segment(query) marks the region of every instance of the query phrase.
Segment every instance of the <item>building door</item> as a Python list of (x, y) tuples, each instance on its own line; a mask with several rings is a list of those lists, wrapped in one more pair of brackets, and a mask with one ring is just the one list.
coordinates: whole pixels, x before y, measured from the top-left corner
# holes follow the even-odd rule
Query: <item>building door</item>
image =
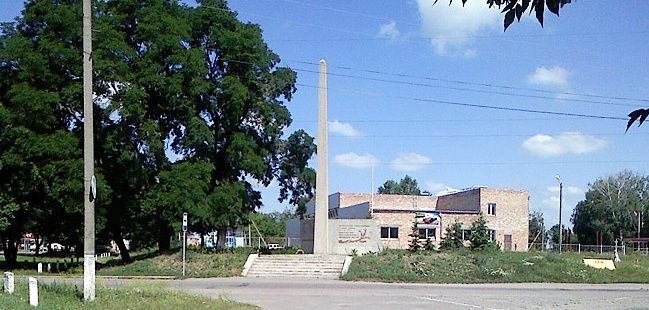
[(507, 251), (511, 251), (512, 249), (512, 235), (509, 235), (505, 234), (504, 237), (504, 250)]

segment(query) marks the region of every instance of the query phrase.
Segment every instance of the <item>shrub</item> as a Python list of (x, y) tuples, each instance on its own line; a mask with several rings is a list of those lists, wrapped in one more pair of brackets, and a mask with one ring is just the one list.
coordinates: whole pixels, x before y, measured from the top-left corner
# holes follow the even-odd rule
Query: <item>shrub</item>
[(464, 246), (462, 238), (462, 233), (461, 224), (456, 220), (452, 225), (446, 228), (446, 233), (440, 245), (440, 249), (454, 249), (463, 248)]
[(429, 251), (435, 251), (436, 249), (436, 247), (434, 243), (432, 242), (431, 238), (427, 238), (424, 246), (424, 250)]
[(413, 223), (411, 232), (408, 237), (411, 237), (408, 250), (411, 252), (417, 252), (421, 247), (419, 237), (420, 239), (419, 230), (417, 224), (417, 223), (416, 219)]
[(489, 239), (488, 231), (488, 227), (486, 225), (486, 221), (482, 213), (481, 213), (476, 221), (472, 223), (471, 229), (470, 246), (471, 250), (493, 250), (497, 246), (494, 242)]

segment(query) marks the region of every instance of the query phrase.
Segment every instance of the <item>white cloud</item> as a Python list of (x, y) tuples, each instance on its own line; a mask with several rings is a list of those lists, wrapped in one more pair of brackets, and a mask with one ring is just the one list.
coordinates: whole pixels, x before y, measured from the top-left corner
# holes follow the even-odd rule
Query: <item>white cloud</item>
[(499, 13), (499, 9), (489, 9), (487, 5), (482, 1), (469, 1), (463, 6), (461, 1), (455, 1), (450, 5), (441, 0), (437, 5), (432, 5), (433, 1), (429, 0), (417, 0), (418, 9), (424, 34), (431, 37), (431, 42), (436, 48), (438, 54), (445, 54), (452, 53), (467, 56), (471, 56), (475, 55), (475, 50), (470, 50), (471, 37), (486, 31), (497, 31), (502, 28), (502, 17)]
[[(554, 209), (554, 208), (558, 209), (559, 203), (559, 197), (557, 196), (551, 196), (547, 198), (542, 200), (542, 204), (543, 204), (547, 207)], [(564, 201), (565, 203), (565, 198)]]
[(553, 67), (537, 67), (533, 73), (528, 76), (529, 83), (547, 86), (564, 88), (568, 86), (569, 82), (568, 80), (572, 73), (564, 68), (559, 66), (555, 66)]
[(371, 167), (374, 162), (375, 166), (379, 162), (376, 157), (368, 153), (362, 154), (357, 154), (353, 152), (349, 152), (351, 153), (347, 153), (336, 155), (334, 159), (334, 162), (342, 166), (358, 169), (362, 169)]
[(328, 122), (328, 130), (330, 133), (334, 133), (342, 135), (348, 137), (358, 137), (362, 135), (362, 133), (354, 128), (351, 124), (347, 123), (340, 122), (336, 120), (332, 122)]
[(544, 157), (561, 155), (566, 154), (583, 154), (592, 153), (602, 149), (607, 146), (607, 141), (593, 136), (585, 135), (579, 132), (564, 132), (556, 136), (553, 136), (542, 134), (535, 135), (525, 140), (522, 145), (523, 148), (535, 155)]
[(378, 34), (378, 37), (393, 40), (397, 39), (400, 35), (400, 31), (397, 29), (396, 22), (392, 21), (389, 22), (384, 24), (380, 26)]
[(432, 163), (432, 160), (428, 157), (415, 153), (401, 153), (393, 160), (391, 165), (392, 169), (399, 171), (406, 172), (410, 172), (420, 170), (425, 166)]

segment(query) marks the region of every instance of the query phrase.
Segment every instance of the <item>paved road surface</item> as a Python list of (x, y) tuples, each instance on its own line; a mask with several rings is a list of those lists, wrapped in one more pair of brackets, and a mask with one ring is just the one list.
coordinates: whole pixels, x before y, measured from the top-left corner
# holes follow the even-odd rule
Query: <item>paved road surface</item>
[(265, 309), (368, 309), (372, 310), (389, 309), (561, 309), (649, 309), (649, 285), (621, 284), (599, 285), (569, 284), (480, 284), (468, 285), (422, 284), (398, 284), (355, 282), (349, 282), (334, 280), (283, 278), (268, 279), (262, 278), (215, 278), (209, 279), (165, 280), (120, 280), (98, 279), (98, 283), (110, 286), (131, 286), (146, 283), (210, 297), (226, 296), (234, 300), (258, 305)]

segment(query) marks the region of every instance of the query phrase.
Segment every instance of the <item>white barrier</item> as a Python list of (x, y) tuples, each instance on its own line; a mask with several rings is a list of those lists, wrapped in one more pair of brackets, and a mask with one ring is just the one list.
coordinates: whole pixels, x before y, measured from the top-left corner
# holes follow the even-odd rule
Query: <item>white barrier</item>
[(37, 281), (35, 278), (31, 277), (29, 279), (29, 299), (30, 305), (34, 306), (34, 307), (38, 306), (38, 301), (39, 303), (38, 296), (38, 288)]
[(4, 272), (4, 283), (3, 288), (5, 293), (12, 294), (14, 293), (14, 287), (15, 289), (14, 280), (14, 274), (11, 272)]

